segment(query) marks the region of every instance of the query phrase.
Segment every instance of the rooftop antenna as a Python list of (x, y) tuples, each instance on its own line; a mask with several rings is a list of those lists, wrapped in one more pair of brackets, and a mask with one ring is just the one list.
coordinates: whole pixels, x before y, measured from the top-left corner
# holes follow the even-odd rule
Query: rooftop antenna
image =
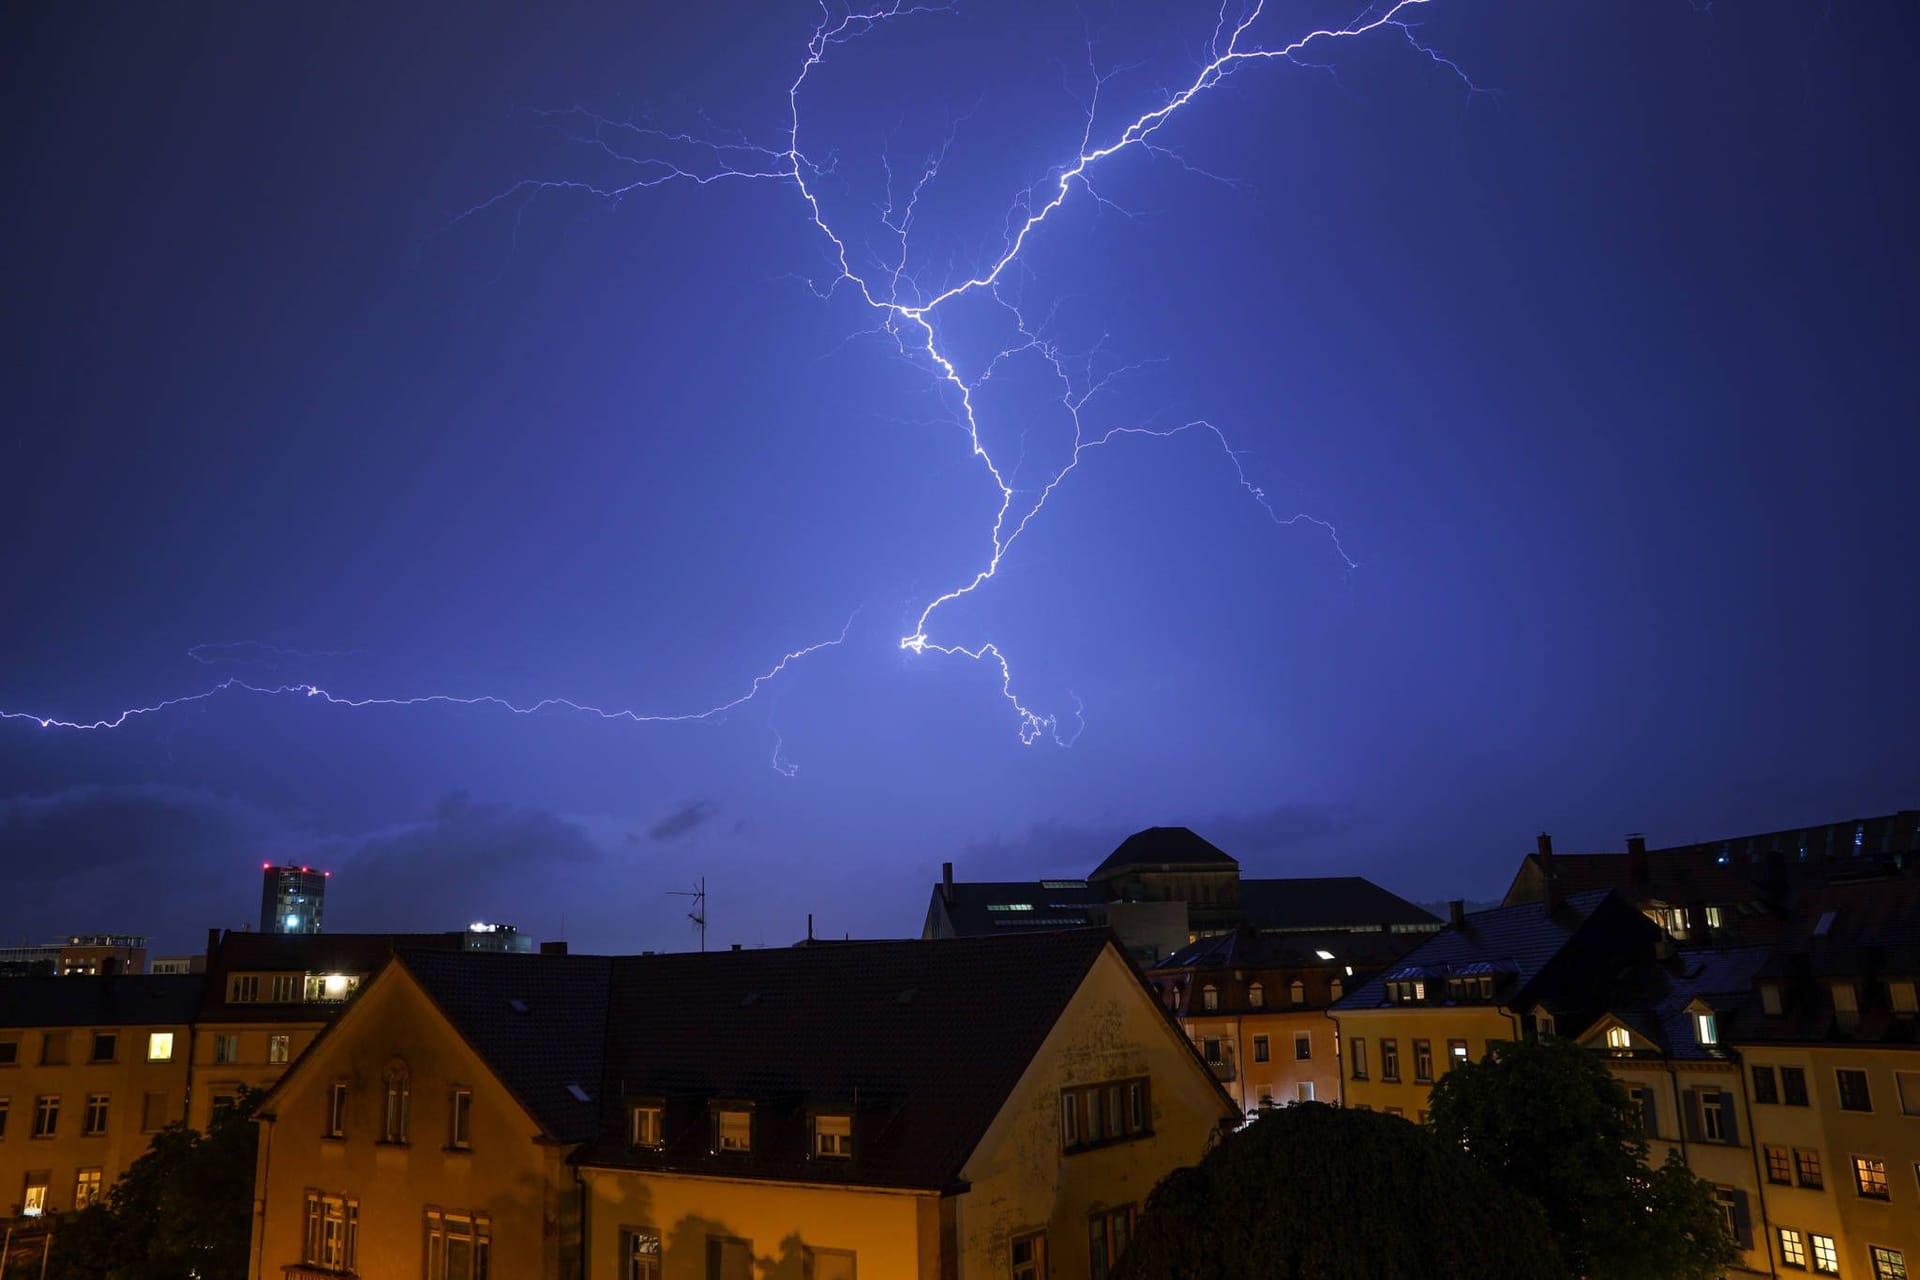
[(706, 894), (705, 879), (703, 875), (692, 891), (668, 891), (671, 896), (682, 896), (692, 899), (692, 910), (686, 914), (699, 932), (701, 953), (705, 951), (706, 915)]

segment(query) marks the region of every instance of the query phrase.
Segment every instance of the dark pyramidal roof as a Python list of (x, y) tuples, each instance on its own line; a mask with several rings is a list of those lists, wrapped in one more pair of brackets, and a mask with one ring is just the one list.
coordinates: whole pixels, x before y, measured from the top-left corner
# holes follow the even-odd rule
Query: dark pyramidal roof
[(1094, 871), (1088, 879), (1101, 879), (1138, 866), (1189, 866), (1238, 867), (1238, 861), (1187, 827), (1150, 827), (1127, 837)]

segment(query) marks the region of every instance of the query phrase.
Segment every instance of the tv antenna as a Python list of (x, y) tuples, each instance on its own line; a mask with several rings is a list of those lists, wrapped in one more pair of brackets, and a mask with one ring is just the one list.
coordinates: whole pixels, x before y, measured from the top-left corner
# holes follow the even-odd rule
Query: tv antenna
[(671, 896), (680, 896), (692, 899), (692, 910), (687, 913), (689, 919), (698, 931), (700, 940), (699, 951), (704, 952), (705, 937), (707, 920), (705, 879), (702, 875), (692, 891), (668, 891)]

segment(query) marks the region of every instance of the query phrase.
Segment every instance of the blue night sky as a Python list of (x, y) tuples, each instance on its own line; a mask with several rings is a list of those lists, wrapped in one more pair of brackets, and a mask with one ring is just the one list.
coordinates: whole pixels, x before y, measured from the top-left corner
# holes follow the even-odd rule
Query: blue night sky
[[(600, 951), (692, 945), (676, 890), (707, 877), (715, 943), (784, 944), (804, 933), (912, 934), (945, 858), (973, 879), (1083, 873), (1134, 827), (1187, 823), (1264, 875), (1362, 872), (1413, 898), (1496, 895), (1540, 828), (1566, 848), (1615, 848), (1628, 830), (1664, 844), (1887, 811), (1917, 803), (1916, 544), (1920, 9), (1896, 0), (1550, 3), (1432, 0), (1378, 31), (1238, 68), (1182, 106), (1149, 141), (1091, 165), (996, 281), (941, 305), (932, 321), (1021, 515), (1074, 455), (1058, 360), (1088, 439), (1117, 428), (1217, 427), (1087, 449), (983, 586), (932, 615), (931, 642), (1004, 652), (1020, 703), (1059, 725), (1028, 746), (993, 661), (901, 650), (926, 605), (987, 566), (999, 494), (911, 316), (866, 306), (791, 178), (670, 179), (610, 201), (587, 189), (784, 163), (791, 86), (820, 16), (806, 4), (386, 5), (14, 6), (0, 19), (4, 364), (0, 376), (0, 711), (86, 722), (238, 680), (320, 686), (335, 699), (550, 698), (678, 716), (739, 699), (787, 653), (828, 640), (723, 715), (669, 724), (441, 703), (367, 706), (233, 689), (90, 732), (0, 720), (0, 940), (82, 931), (148, 932), (167, 951), (252, 920), (263, 858), (330, 866), (332, 929), (448, 929), (484, 917)], [(1209, 5), (960, 1), (831, 45), (798, 96), (807, 187), (876, 296), (913, 308), (994, 265), (1065, 166), (1186, 86), (1215, 55)], [(1273, 48), (1353, 11), (1271, 2), (1237, 46)]]

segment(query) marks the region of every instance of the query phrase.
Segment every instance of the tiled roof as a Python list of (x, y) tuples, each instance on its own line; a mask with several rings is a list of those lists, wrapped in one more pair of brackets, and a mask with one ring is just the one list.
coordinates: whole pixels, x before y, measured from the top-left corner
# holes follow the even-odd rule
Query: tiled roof
[(1237, 867), (1237, 860), (1186, 827), (1150, 827), (1126, 838), (1091, 874), (1090, 879), (1101, 879), (1131, 866), (1183, 865)]
[[(948, 1188), (1112, 935), (1100, 929), (925, 941), (876, 942), (716, 954), (614, 959), (601, 1134), (578, 1158), (592, 1164), (883, 1186)], [(809, 1157), (808, 1107), (842, 1108), (852, 1113), (855, 1157), (844, 1162)], [(752, 1155), (713, 1154), (707, 1107), (720, 1098), (753, 1105)], [(665, 1146), (657, 1151), (628, 1148), (624, 1135), (624, 1099), (655, 1098), (665, 1103)]]
[(1327, 930), (1386, 925), (1433, 925), (1440, 922), (1432, 914), (1360, 876), (1263, 879), (1241, 879), (1239, 887), (1241, 910), (1254, 927), (1266, 930), (1318, 929)]
[(602, 1054), (609, 1003), (610, 979), (616, 961), (607, 957), (410, 949), (399, 953), (400, 960), (461, 1034), (554, 1140), (575, 1144), (593, 1137), (602, 1115)]
[[(1642, 945), (1649, 954), (1658, 930), (1625, 899), (1605, 891), (1571, 895), (1555, 910), (1542, 903), (1525, 903), (1465, 915), (1465, 927), (1449, 926), (1336, 1004), (1337, 1012), (1389, 1007), (1385, 984), (1399, 975), (1441, 981), (1448, 975), (1485, 974), (1498, 979), (1500, 1002), (1513, 1006), (1532, 1000), (1555, 999), (1571, 1011), (1582, 999), (1574, 994), (1595, 980), (1588, 947), (1575, 957), (1569, 944), (1591, 929), (1613, 935), (1629, 950)], [(1614, 950), (1612, 937), (1595, 937), (1592, 952), (1603, 953)]]
[(204, 975), (45, 976), (0, 978), (0, 1026), (13, 1028), (78, 1026), (89, 1025), (98, 1027), (183, 1025), (192, 1022), (200, 1004)]
[[(1785, 937), (1758, 976), (1779, 989), (1781, 1013), (1767, 1016), (1759, 1000), (1750, 1002), (1734, 1033), (1741, 1039), (1757, 1042), (1879, 1043), (1920, 1047), (1920, 1019), (1892, 1008), (1887, 981), (1920, 981), (1920, 874), (1909, 872), (1825, 886), (1796, 900)], [(1852, 986), (1857, 1010), (1845, 1015), (1834, 1003), (1834, 983)]]
[(1688, 1009), (1698, 1000), (1720, 1017), (1723, 1035), (1752, 998), (1754, 978), (1772, 955), (1767, 946), (1683, 950), (1663, 961), (1651, 960), (1635, 968), (1605, 1005), (1605, 1011), (1654, 1044), (1663, 1054), (1676, 1059), (1706, 1059), (1726, 1056), (1724, 1052), (1699, 1045)]

